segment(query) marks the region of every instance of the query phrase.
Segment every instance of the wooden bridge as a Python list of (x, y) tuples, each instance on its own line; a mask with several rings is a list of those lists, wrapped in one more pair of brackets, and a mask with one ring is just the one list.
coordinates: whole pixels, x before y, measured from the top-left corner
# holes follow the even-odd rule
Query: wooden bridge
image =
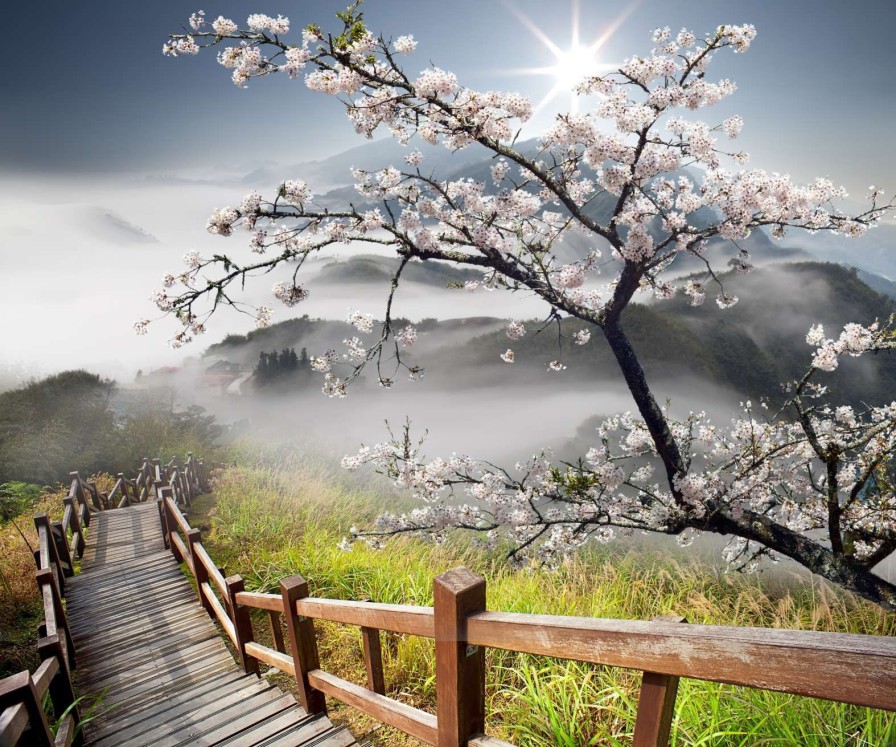
[[(486, 734), (485, 649), (490, 647), (643, 671), (633, 743), (636, 747), (668, 746), (679, 677), (692, 677), (896, 711), (896, 640), (877, 636), (682, 624), (681, 618), (627, 621), (486, 611), (484, 580), (464, 568), (449, 571), (434, 580), (434, 608), (314, 598), (300, 575), (281, 580), (280, 594), (247, 592), (239, 575), (225, 578), (202, 544), (199, 530), (191, 527), (183, 511), (207, 484), (205, 465), (189, 457), (184, 465), (144, 461), (134, 481), (121, 476), (108, 497), (74, 473), (61, 523), (38, 516), (37, 580), (46, 617), (39, 633), (40, 668), (0, 681), (0, 745), (255, 745), (345, 747), (356, 744), (350, 733), (327, 719), (326, 697), (341, 701), (428, 744), (444, 747), (510, 747)], [(437, 713), (428, 713), (386, 696), (379, 637), (381, 629), (435, 639)], [(360, 628), (367, 667), (366, 687), (350, 682), (320, 667), (313, 619), (328, 620)], [(260, 662), (295, 677), (300, 704), (258, 676)], [(83, 719), (72, 684), (74, 674), (80, 694), (102, 694), (103, 717)], [(273, 648), (255, 642), (251, 609), (268, 617)], [(50, 699), (57, 728), (54, 734), (41, 699)], [(232, 644), (232, 655), (220, 633)]]

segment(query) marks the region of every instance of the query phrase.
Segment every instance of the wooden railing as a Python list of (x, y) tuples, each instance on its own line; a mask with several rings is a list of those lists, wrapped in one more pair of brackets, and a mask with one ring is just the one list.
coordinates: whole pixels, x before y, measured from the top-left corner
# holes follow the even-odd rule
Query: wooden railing
[[(507, 747), (486, 734), (486, 648), (492, 648), (642, 671), (633, 743), (637, 747), (668, 746), (679, 680), (684, 677), (801, 695), (896, 711), (896, 639), (864, 635), (683, 624), (681, 617), (633, 621), (487, 611), (484, 579), (461, 567), (434, 579), (434, 607), (386, 604), (310, 597), (307, 581), (298, 575), (281, 580), (279, 594), (248, 592), (240, 575), (226, 576), (203, 545), (200, 530), (191, 527), (184, 511), (208, 484), (205, 465), (189, 456), (185, 462), (145, 460), (132, 481), (121, 475), (108, 496), (74, 472), (62, 522), (35, 517), (40, 544), (34, 559), (45, 612), (38, 647), (43, 663), (32, 676), (27, 671), (0, 682), (0, 744), (15, 744), (24, 731), (26, 744), (71, 744), (79, 716), (72, 694), (73, 646), (62, 603), (66, 579), (73, 574), (73, 559), (81, 556), (91, 513), (154, 498), (165, 545), (195, 579), (198, 600), (231, 641), (244, 671), (258, 673), (260, 661), (295, 678), (300, 702), (310, 714), (325, 713), (328, 695), (412, 736), (437, 747)], [(436, 714), (432, 714), (386, 696), (379, 631), (419, 636), (435, 640)], [(315, 618), (360, 628), (367, 674), (365, 686), (356, 685), (321, 667), (314, 625)], [(53, 740), (40, 700), (48, 690), (57, 714), (68, 712)], [(256, 641), (250, 609), (266, 613), (271, 631), (271, 647)]]
[[(95, 483), (83, 480), (77, 472), (70, 473), (71, 481), (68, 494), (63, 500), (64, 510), (62, 522), (51, 522), (45, 513), (34, 517), (38, 538), (38, 548), (34, 553), (37, 568), (35, 576), (43, 606), (44, 618), (38, 627), (37, 651), (42, 662), (33, 674), (25, 671), (0, 681), (0, 747), (19, 744), (43, 747), (54, 745), (82, 745), (83, 737), (78, 728), (80, 716), (73, 690), (71, 673), (75, 669), (74, 646), (63, 603), (66, 582), (75, 572), (74, 559), (82, 557), (85, 547), (85, 531), (90, 525), (91, 514), (153, 499), (160, 500), (160, 491), (164, 489), (189, 504), (191, 497), (207, 489), (208, 475), (203, 463), (189, 455), (182, 468), (176, 459), (163, 467), (158, 460), (145, 459), (134, 479), (129, 480), (121, 473), (109, 494), (99, 491)], [(43, 700), (48, 692), (58, 722), (55, 738), (43, 707)]]
[[(486, 611), (485, 580), (463, 567), (449, 571), (434, 579), (434, 607), (424, 607), (310, 597), (307, 582), (298, 574), (280, 581), (280, 594), (248, 592), (240, 575), (225, 576), (202, 545), (200, 531), (192, 528), (173, 498), (173, 487), (160, 490), (159, 512), (166, 545), (195, 577), (199, 601), (229, 637), (246, 672), (257, 672), (260, 661), (295, 678), (301, 705), (310, 713), (326, 713), (325, 695), (347, 704), (426, 743), (440, 747), (500, 747), (503, 743), (485, 735), (485, 648), (493, 648), (642, 671), (642, 677), (633, 743), (637, 747), (668, 746), (679, 680), (684, 677), (801, 695), (896, 711), (896, 639), (867, 635), (685, 624), (682, 617), (661, 617), (648, 622)], [(380, 647), (380, 630), (435, 639), (436, 715), (386, 697)], [(367, 672), (365, 688), (321, 668), (313, 625), (315, 618), (360, 628)], [(249, 609), (267, 612), (274, 648), (256, 641)]]

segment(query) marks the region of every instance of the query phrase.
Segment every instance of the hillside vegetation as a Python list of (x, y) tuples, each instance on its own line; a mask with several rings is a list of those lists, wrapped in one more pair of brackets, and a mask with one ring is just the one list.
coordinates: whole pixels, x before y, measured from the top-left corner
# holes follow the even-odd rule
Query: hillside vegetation
[[(631, 304), (624, 314), (624, 324), (649, 378), (661, 384), (684, 378), (723, 386), (739, 396), (778, 398), (781, 383), (801, 377), (815, 352), (804, 341), (809, 327), (821, 322), (830, 335), (836, 335), (846, 322), (869, 323), (875, 319), (885, 320), (895, 310), (894, 301), (868, 287), (853, 270), (834, 264), (802, 263), (758, 268), (749, 278), (731, 273), (720, 276), (726, 291), (741, 297), (737, 307), (725, 312), (715, 307), (709, 286), (706, 305), (692, 308), (684, 298), (646, 304)], [(586, 325), (570, 319), (548, 324), (539, 319), (526, 322), (528, 333), (521, 341), (508, 340), (499, 319), (482, 318), (461, 320), (425, 320), (418, 324), (418, 343), (403, 354), (409, 364), (424, 366), (428, 376), (425, 386), (460, 389), (468, 385), (532, 383), (563, 388), (568, 381), (618, 381), (618, 367), (597, 328), (586, 346), (573, 345), (572, 334)], [(358, 333), (345, 322), (317, 320), (304, 316), (241, 336), (233, 335), (207, 350), (206, 356), (220, 356), (252, 366), (262, 350), (305, 347), (312, 356), (329, 349), (344, 350), (343, 340)], [(850, 403), (889, 401), (896, 388), (896, 369), (883, 358), (868, 357), (860, 361), (846, 360), (836, 375), (824, 377), (834, 396)], [(375, 281), (385, 270), (374, 260), (357, 265), (358, 276)], [(547, 363), (559, 359), (567, 368), (560, 375), (547, 374)], [(509, 366), (498, 358), (509, 346), (516, 352), (516, 362)], [(320, 388), (319, 376), (305, 379), (305, 387)]]
[(178, 409), (171, 391), (151, 391), (140, 393), (120, 393), (113, 382), (82, 370), (62, 372), (0, 394), (0, 484), (15, 481), (44, 485), (65, 481), (70, 471), (76, 469), (83, 473), (132, 471), (145, 456), (161, 456), (190, 451), (207, 454), (223, 430), (199, 408)]
[[(308, 579), (312, 595), (393, 603), (432, 604), (432, 577), (454, 566), (465, 565), (487, 577), (489, 609), (646, 620), (660, 614), (683, 614), (691, 622), (855, 632), (880, 635), (896, 635), (896, 616), (825, 585), (786, 574), (775, 577), (727, 575), (696, 557), (660, 555), (647, 545), (618, 552), (611, 548), (586, 552), (553, 572), (537, 568), (511, 570), (498, 556), (483, 553), (457, 536), (441, 547), (406, 538), (392, 542), (384, 552), (357, 545), (348, 553), (337, 546), (352, 524), (364, 524), (385, 507), (380, 485), (359, 482), (307, 454), (300, 459), (281, 458), (276, 469), (242, 456), (241, 465), (220, 475), (215, 484), (213, 502), (208, 497), (194, 507), (191, 523), (205, 527), (211, 555), (231, 573), (241, 572), (252, 590), (277, 591), (279, 579), (299, 572)], [(487, 652), (489, 732), (520, 745), (630, 745), (639, 680), (637, 673), (492, 650)], [(672, 744), (751, 747), (758, 744), (825, 746), (892, 744), (896, 738), (896, 714), (697, 681), (682, 681)], [(383, 647), (388, 695), (428, 710), (434, 706), (433, 651), (431, 641), (384, 633)], [(323, 667), (362, 685), (365, 669), (357, 629), (326, 623), (317, 625)], [(358, 738), (387, 746), (408, 742), (403, 736), (337, 704), (334, 716), (349, 724)], [(264, 632), (267, 621), (259, 617), (254, 629)]]

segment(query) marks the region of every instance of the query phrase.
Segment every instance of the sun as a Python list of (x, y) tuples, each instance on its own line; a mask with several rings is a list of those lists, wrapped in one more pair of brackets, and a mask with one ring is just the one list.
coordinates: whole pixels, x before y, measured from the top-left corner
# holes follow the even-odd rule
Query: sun
[(625, 13), (611, 21), (594, 41), (589, 44), (583, 43), (580, 38), (579, 0), (572, 0), (571, 11), (571, 41), (568, 47), (563, 48), (550, 38), (527, 16), (509, 2), (505, 0), (506, 7), (536, 38), (556, 58), (553, 65), (535, 68), (526, 68), (513, 71), (520, 74), (552, 76), (554, 80), (554, 85), (537, 104), (533, 113), (537, 114), (559, 95), (565, 93), (570, 94), (570, 110), (574, 112), (578, 110), (578, 97), (574, 92), (574, 88), (587, 77), (609, 72), (618, 69), (619, 64), (602, 61), (600, 54), (602, 49), (638, 5), (640, 0), (630, 2)]
[(597, 56), (594, 50), (578, 43), (567, 50), (558, 53), (556, 64), (547, 70), (555, 77), (555, 85), (565, 90), (571, 91), (584, 79), (607, 71), (611, 66), (600, 64)]

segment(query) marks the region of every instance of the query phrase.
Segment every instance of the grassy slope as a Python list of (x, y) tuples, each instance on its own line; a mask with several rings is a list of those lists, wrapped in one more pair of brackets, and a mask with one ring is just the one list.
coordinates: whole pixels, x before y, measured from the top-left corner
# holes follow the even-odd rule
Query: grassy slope
[[(432, 577), (461, 563), (487, 576), (490, 609), (607, 617), (647, 619), (660, 614), (683, 614), (692, 622), (856, 632), (881, 635), (896, 635), (896, 617), (821, 584), (770, 587), (762, 577), (729, 576), (691, 559), (662, 557), (649, 551), (621, 553), (610, 548), (595, 551), (552, 572), (538, 570), (512, 571), (495, 559), (483, 556), (459, 538), (439, 548), (403, 538), (379, 553), (362, 545), (347, 553), (336, 546), (351, 524), (364, 525), (383, 505), (372, 487), (332, 473), (323, 462), (262, 467), (233, 468), (217, 481), (215, 502), (198, 506), (193, 522), (210, 525), (209, 546), (213, 556), (231, 573), (242, 572), (250, 589), (274, 591), (279, 578), (298, 572), (307, 577), (314, 595), (395, 603), (431, 604)], [(610, 745), (631, 743), (638, 681), (637, 673), (490, 650), (488, 654), (488, 732), (522, 745)], [(808, 699), (694, 681), (682, 681), (672, 745), (883, 745), (896, 743), (896, 715)], [(431, 711), (434, 701), (432, 642), (384, 633), (384, 657), (389, 695)], [(323, 667), (363, 684), (364, 669), (358, 630), (332, 624), (318, 626)], [(413, 741), (346, 708), (337, 708), (333, 715), (378, 744), (402, 744)], [(255, 631), (263, 631), (267, 624), (259, 618)]]

